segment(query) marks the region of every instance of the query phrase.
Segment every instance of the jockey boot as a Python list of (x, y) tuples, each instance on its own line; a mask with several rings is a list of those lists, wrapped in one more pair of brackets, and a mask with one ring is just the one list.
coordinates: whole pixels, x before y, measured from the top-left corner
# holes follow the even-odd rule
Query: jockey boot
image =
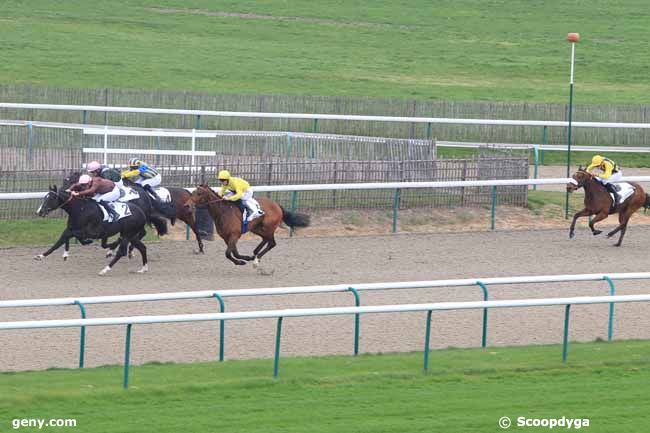
[(605, 185), (608, 191), (612, 194), (614, 198), (613, 209), (617, 209), (619, 205), (620, 198), (618, 193), (618, 189), (616, 185), (609, 183)]
[(163, 204), (161, 199), (153, 189), (151, 186), (152, 185), (143, 185), (143, 187), (152, 197), (157, 203), (159, 205)]
[(112, 223), (118, 220), (119, 216), (115, 210), (110, 206), (108, 202), (103, 201), (99, 201), (99, 204), (103, 206), (106, 210), (108, 213)]

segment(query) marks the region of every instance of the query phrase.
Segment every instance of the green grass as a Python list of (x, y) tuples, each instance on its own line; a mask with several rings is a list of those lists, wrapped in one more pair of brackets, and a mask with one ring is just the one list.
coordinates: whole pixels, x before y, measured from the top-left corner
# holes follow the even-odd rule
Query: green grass
[(567, 102), (570, 46), (564, 39), (568, 31), (580, 31), (584, 40), (577, 46), (576, 69), (576, 103), (646, 103), (649, 92), (647, 42), (650, 38), (646, 0), (571, 2), (557, 0), (544, 2), (489, 0), (388, 2), (307, 1), (145, 0), (72, 0), (57, 2), (50, 0), (6, 0), (0, 3), (0, 37), (2, 41), (0, 83), (30, 83), (68, 87), (187, 90), (225, 93), (387, 97), (424, 99), (556, 102)]
[(118, 366), (81, 370), (58, 370), (0, 375), (0, 430), (10, 431), (12, 418), (76, 418), (78, 431), (87, 432), (248, 432), (487, 432), (498, 431), (497, 422), (501, 416), (539, 418), (590, 418), (589, 432), (647, 431), (647, 392), (650, 386), (650, 343), (641, 341), (622, 341), (611, 343), (570, 344), (568, 364), (562, 365), (560, 345), (510, 348), (432, 350), (429, 375), (422, 375), (422, 353), (312, 358), (286, 358), (281, 360), (279, 380), (272, 379), (272, 360), (234, 361), (219, 363), (147, 365), (131, 369), (131, 389), (121, 390), (122, 368)]
[[(0, 248), (18, 246), (40, 246), (51, 245), (55, 243), (65, 228), (67, 220), (63, 219), (49, 218), (37, 219), (13, 220), (0, 221)], [(153, 241), (158, 240), (158, 236), (152, 230), (148, 230), (144, 241)]]

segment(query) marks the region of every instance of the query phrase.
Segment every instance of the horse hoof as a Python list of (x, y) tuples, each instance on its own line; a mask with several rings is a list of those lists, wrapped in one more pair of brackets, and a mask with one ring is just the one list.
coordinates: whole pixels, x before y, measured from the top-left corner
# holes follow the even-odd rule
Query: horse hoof
[(237, 265), (245, 265), (248, 263), (245, 261), (238, 261), (234, 263)]
[(253, 261), (253, 267), (256, 268), (259, 266), (259, 261), (258, 257), (255, 257)]
[(45, 256), (42, 254), (40, 254), (33, 257), (33, 259), (37, 261), (41, 261), (45, 259)]
[(108, 252), (107, 250), (105, 257), (108, 258), (113, 256), (113, 251), (109, 250)]
[(575, 233), (570, 233), (569, 235), (569, 239), (575, 239)]
[(67, 261), (68, 257), (69, 257), (69, 253), (68, 251), (64, 251), (63, 255), (62, 256), (63, 260), (66, 261)]
[(603, 232), (600, 230), (595, 230), (592, 232), (594, 236), (601, 234)]
[(139, 270), (136, 272), (140, 274), (148, 272), (148, 265), (143, 265), (143, 267)]
[(111, 269), (108, 265), (99, 272), (100, 277), (101, 276), (103, 276), (107, 274)]
[(193, 250), (193, 252), (195, 255), (204, 254), (205, 254), (204, 250)]

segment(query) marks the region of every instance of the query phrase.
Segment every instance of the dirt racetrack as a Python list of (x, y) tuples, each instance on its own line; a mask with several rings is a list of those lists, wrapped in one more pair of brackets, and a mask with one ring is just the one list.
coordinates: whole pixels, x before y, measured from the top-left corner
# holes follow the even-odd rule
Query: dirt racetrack
[[(510, 231), (341, 237), (298, 237), (280, 239), (278, 247), (263, 260), (261, 271), (250, 266), (236, 267), (224, 259), (222, 242), (208, 242), (206, 256), (193, 255), (194, 242), (170, 241), (149, 244), (151, 272), (144, 275), (130, 273), (139, 268), (139, 258), (119, 263), (107, 278), (96, 275), (104, 265), (103, 252), (97, 246), (73, 247), (69, 261), (64, 263), (57, 252), (42, 263), (31, 258), (43, 248), (14, 248), (0, 250), (0, 299), (44, 298), (347, 283), (555, 274), (639, 272), (649, 269), (650, 226), (630, 226), (623, 248), (612, 247), (613, 241), (580, 230), (576, 240), (568, 241), (566, 230)], [(218, 352), (218, 322), (163, 324), (133, 326), (132, 362), (214, 360)], [(64, 367), (73, 368), (77, 366), (79, 329), (63, 329), (0, 331), (0, 371)], [(290, 318), (283, 322), (282, 356), (337, 354), (351, 354), (353, 347), (353, 316)], [(563, 306), (528, 309), (502, 309), (489, 312), (488, 344), (493, 347), (502, 345), (558, 343), (562, 338)], [(425, 313), (368, 315), (361, 317), (361, 352), (422, 351)], [(275, 319), (226, 322), (225, 359), (273, 356)], [(432, 348), (476, 346), (480, 345), (481, 311), (435, 313), (432, 330)], [(218, 303), (212, 299), (87, 306), (88, 317), (218, 312)], [(235, 298), (226, 299), (226, 311), (306, 307), (354, 306), (351, 293)], [(397, 290), (361, 293), (362, 305), (369, 305), (482, 299), (478, 286), (446, 289)], [(497, 286), (490, 287), (490, 299), (503, 299), (608, 294), (607, 283), (600, 282)], [(89, 327), (86, 337), (86, 366), (122, 363), (126, 327)], [(573, 307), (570, 334), (572, 341), (606, 338), (608, 305)], [(616, 306), (615, 338), (650, 338), (650, 304), (629, 304)], [(79, 318), (78, 307), (0, 309), (0, 321), (40, 319)], [(617, 282), (618, 294), (650, 293), (649, 281)], [(249, 252), (256, 243), (244, 240), (240, 250)]]

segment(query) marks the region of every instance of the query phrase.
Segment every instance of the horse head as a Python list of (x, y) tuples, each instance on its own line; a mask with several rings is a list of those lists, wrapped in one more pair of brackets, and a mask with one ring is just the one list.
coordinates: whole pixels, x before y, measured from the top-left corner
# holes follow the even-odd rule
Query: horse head
[(210, 200), (211, 195), (209, 194), (212, 192), (207, 184), (202, 184), (197, 186), (191, 194), (189, 198), (185, 203), (184, 206), (186, 209), (193, 210), (196, 205), (203, 205), (207, 204)]
[(57, 209), (67, 202), (72, 196), (63, 189), (58, 189), (56, 185), (51, 185), (48, 192), (44, 198), (42, 203), (39, 207), (36, 213), (40, 216), (43, 217), (47, 216), (50, 212)]
[(64, 179), (61, 188), (63, 190), (70, 188), (73, 184), (77, 183), (82, 173), (79, 171), (71, 171)]
[(588, 181), (592, 179), (592, 174), (585, 170), (580, 166), (576, 172), (572, 176), (569, 182), (566, 187), (567, 192), (573, 192), (584, 186)]

